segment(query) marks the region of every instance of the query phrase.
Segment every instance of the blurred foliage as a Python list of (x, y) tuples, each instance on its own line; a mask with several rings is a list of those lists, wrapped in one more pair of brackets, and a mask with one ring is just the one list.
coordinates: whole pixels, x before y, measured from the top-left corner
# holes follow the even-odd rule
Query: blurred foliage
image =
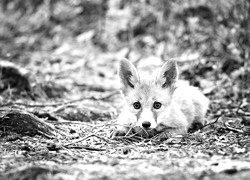
[[(75, 0), (71, 1), (59, 0), (1, 0), (1, 7), (4, 13), (4, 17), (17, 18), (13, 20), (27, 21), (31, 20), (31, 16), (36, 16), (34, 22), (30, 21), (30, 26), (34, 25), (33, 23), (39, 24), (38, 20), (40, 21), (44, 19), (43, 25), (56, 28), (56, 24), (60, 24), (64, 27), (70, 24), (74, 27), (69, 28), (71, 35), (76, 35), (87, 30), (82, 25), (88, 19), (88, 23), (85, 26), (99, 19), (106, 19), (108, 22), (113, 20), (105, 15), (108, 15), (118, 18), (119, 14), (128, 19), (124, 23), (116, 27), (116, 34), (111, 34), (116, 36), (119, 41), (125, 42), (139, 36), (136, 45), (142, 48), (147, 45), (146, 39), (142, 36), (153, 36), (153, 40), (158, 44), (162, 41), (177, 45), (180, 49), (175, 50), (178, 52), (192, 49), (200, 52), (203, 56), (230, 57), (239, 60), (249, 58), (249, 18), (250, 5), (249, 1), (239, 0), (240, 1), (229, 0), (211, 1), (197, 0), (193, 0), (185, 2), (181, 1), (167, 1), (161, 0), (156, 2), (151, 0), (143, 0), (129, 1), (121, 0), (117, 1), (107, 0)], [(6, 27), (15, 33), (23, 33), (28, 32), (29, 28), (24, 29), (20, 24), (16, 24), (9, 22)], [(46, 31), (46, 28), (40, 29), (33, 28), (34, 31)], [(50, 28), (48, 33), (53, 33), (54, 29)], [(37, 16), (36, 15), (41, 11), (43, 15)], [(108, 26), (103, 31), (109, 31)], [(92, 26), (89, 28), (98, 28)]]
[[(250, 26), (249, 22), (250, 16), (250, 2), (242, 0), (237, 1), (231, 0), (208, 1), (204, 0), (174, 1), (132, 0), (75, 0), (71, 1), (61, 0), (1, 0), (1, 7), (2, 11), (0, 14), (0, 43), (5, 45), (0, 48), (0, 57), (11, 61), (18, 60), (24, 62), (30, 61), (27, 53), (37, 51), (54, 51), (59, 49), (65, 41), (77, 41), (77, 43), (84, 43), (88, 41), (105, 52), (110, 51), (119, 51), (129, 46), (129, 51), (125, 55), (133, 61), (151, 56), (162, 58), (178, 57), (180, 61), (187, 61), (198, 62), (193, 64), (192, 71), (188, 68), (184, 69), (183, 77), (189, 79), (196, 75), (203, 76), (212, 71), (217, 71), (212, 75), (218, 78), (225, 73), (228, 77), (233, 79), (232, 85), (238, 84), (240, 88), (249, 86), (250, 82), (250, 65), (249, 61), (250, 43)], [(199, 85), (195, 78), (193, 84)]]

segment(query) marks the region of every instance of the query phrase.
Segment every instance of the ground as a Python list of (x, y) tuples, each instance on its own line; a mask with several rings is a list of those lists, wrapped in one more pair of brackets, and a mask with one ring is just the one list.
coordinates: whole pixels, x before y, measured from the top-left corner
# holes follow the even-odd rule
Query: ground
[[(250, 171), (250, 127), (250, 105), (249, 92), (250, 72), (248, 59), (249, 51), (246, 38), (249, 33), (244, 23), (247, 18), (244, 7), (250, 7), (246, 2), (235, 3), (231, 2), (215, 6), (202, 1), (195, 5), (176, 2), (164, 4), (165, 0), (157, 3), (140, 1), (127, 3), (123, 1), (76, 1), (71, 3), (61, 0), (49, 4), (42, 0), (21, 4), (16, 1), (2, 2), (2, 11), (0, 15), (0, 67), (1, 71), (0, 80), (0, 179), (140, 179), (249, 179)], [(205, 127), (197, 131), (160, 141), (154, 138), (146, 139), (138, 137), (118, 137), (111, 140), (110, 135), (115, 128), (116, 119), (123, 105), (123, 99), (120, 93), (118, 79), (116, 75), (119, 59), (127, 57), (141, 70), (154, 71), (159, 68), (166, 59), (172, 58), (178, 61), (181, 80), (199, 87), (210, 100), (210, 104)], [(243, 12), (241, 16), (231, 12)], [(234, 17), (229, 18), (228, 14)]]

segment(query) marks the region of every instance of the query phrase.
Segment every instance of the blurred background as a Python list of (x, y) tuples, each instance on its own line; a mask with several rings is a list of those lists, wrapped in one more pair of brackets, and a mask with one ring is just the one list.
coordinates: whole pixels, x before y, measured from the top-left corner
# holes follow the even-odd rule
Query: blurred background
[[(129, 58), (139, 69), (151, 63), (150, 68), (158, 67), (167, 59), (172, 58), (178, 60), (181, 71), (180, 77), (189, 81), (193, 85), (200, 87), (206, 95), (216, 103), (233, 104), (237, 106), (243, 102), (249, 102), (250, 66), (249, 58), (250, 46), (250, 2), (243, 0), (215, 0), (211, 1), (205, 0), (171, 1), (161, 0), (155, 1), (149, 0), (33, 0), (1, 0), (0, 23), (0, 61), (11, 62), (25, 69), (30, 81), (30, 87), (35, 94), (32, 98), (63, 98), (65, 92), (72, 95), (66, 97), (71, 99), (87, 90), (102, 92), (115, 89), (116, 85), (115, 73), (118, 60), (124, 57)], [(7, 90), (6, 81), (1, 81), (0, 87), (1, 93)], [(8, 79), (2, 73), (2, 79)], [(6, 66), (2, 64), (2, 68)]]
[[(28, 176), (37, 177), (73, 177), (96, 177), (104, 179), (115, 173), (133, 179), (140, 177), (147, 179), (148, 171), (150, 176), (165, 179), (165, 171), (168, 177), (201, 179), (214, 179), (217, 173), (220, 180), (226, 175), (236, 177), (248, 177), (249, 162), (250, 103), (250, 0), (83, 0), (0, 0), (0, 150), (0, 172), (10, 172), (10, 177), (1, 178), (4, 173), (0, 173), (0, 179), (15, 179)], [(153, 141), (133, 142), (129, 138), (119, 142), (109, 139), (111, 130), (115, 128), (115, 121), (123, 105), (123, 99), (118, 88), (117, 67), (119, 60), (125, 57), (133, 62), (138, 69), (150, 72), (156, 71), (168, 58), (177, 60), (180, 71), (180, 79), (197, 87), (210, 99), (210, 106), (206, 118), (210, 123), (202, 130), (186, 136), (168, 139), (165, 143), (153, 143)], [(48, 127), (51, 123), (55, 128), (52, 132)], [(58, 167), (63, 164), (71, 167), (64, 166), (65, 170)], [(41, 121), (49, 124), (41, 127)], [(74, 167), (75, 163), (84, 163)], [(46, 127), (48, 132), (41, 131)], [(23, 167), (29, 167), (26, 172)], [(240, 174), (243, 169), (245, 174)]]

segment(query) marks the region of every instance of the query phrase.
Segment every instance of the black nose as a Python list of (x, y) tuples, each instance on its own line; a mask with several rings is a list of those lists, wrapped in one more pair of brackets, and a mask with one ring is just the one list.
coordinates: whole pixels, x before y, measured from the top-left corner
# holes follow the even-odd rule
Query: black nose
[(151, 125), (151, 123), (147, 121), (143, 121), (145, 122), (142, 122), (142, 126), (145, 128), (149, 128)]

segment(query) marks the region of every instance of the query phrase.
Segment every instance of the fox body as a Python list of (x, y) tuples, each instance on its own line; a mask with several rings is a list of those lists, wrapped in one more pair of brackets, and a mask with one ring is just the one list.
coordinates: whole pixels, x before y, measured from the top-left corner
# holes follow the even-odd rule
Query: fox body
[(152, 135), (163, 132), (166, 132), (172, 135), (183, 134), (187, 133), (188, 129), (194, 124), (199, 124), (204, 125), (204, 117), (208, 108), (209, 100), (195, 87), (178, 83), (178, 71), (176, 62), (171, 60), (167, 61), (160, 69), (155, 77), (148, 78), (140, 77), (138, 72), (134, 66), (130, 61), (124, 59), (120, 61), (118, 72), (121, 83), (121, 91), (125, 99), (125, 104), (123, 109), (117, 120), (117, 129), (113, 134), (113, 136), (121, 136), (125, 135), (133, 128), (138, 127)]

